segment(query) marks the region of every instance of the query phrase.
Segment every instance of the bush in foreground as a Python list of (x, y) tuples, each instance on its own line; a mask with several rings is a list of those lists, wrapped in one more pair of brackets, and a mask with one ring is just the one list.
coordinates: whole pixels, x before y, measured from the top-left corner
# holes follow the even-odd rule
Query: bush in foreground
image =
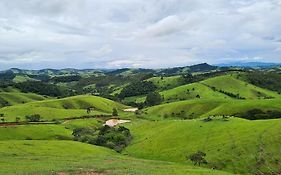
[(97, 130), (90, 128), (80, 128), (74, 129), (73, 133), (71, 134), (74, 136), (74, 140), (77, 141), (83, 142), (95, 145), (107, 147), (113, 149), (118, 152), (120, 152), (130, 143), (131, 139), (131, 134), (129, 130), (130, 129), (124, 128), (126, 127), (121, 126), (117, 128), (112, 127), (112, 128), (106, 125)]

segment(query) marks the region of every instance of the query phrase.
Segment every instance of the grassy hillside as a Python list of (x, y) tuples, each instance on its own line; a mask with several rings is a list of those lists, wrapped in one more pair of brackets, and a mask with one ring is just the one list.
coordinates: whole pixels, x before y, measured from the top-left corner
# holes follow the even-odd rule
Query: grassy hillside
[[(126, 107), (121, 104), (112, 101), (104, 98), (93, 96), (84, 95), (82, 96), (77, 96), (60, 99), (48, 100), (41, 101), (28, 103), (25, 104), (6, 107), (0, 109), (0, 113), (4, 113), (6, 121), (15, 121), (15, 117), (20, 117), (22, 121), (26, 115), (39, 114), (42, 116), (43, 120), (61, 119), (64, 118), (76, 117), (88, 115), (105, 114), (111, 114), (113, 108), (122, 109)], [(94, 108), (93, 112), (87, 115), (86, 109), (90, 107)]]
[[(198, 98), (205, 99), (235, 99), (239, 98), (244, 99), (261, 99), (280, 98), (281, 96), (276, 92), (261, 88), (248, 83), (241, 80), (237, 79), (237, 74), (229, 75), (225, 75), (219, 76), (195, 83), (184, 85), (180, 76), (165, 77), (164, 76), (162, 80), (161, 77), (154, 77), (147, 80), (152, 81), (160, 90), (160, 94), (164, 97), (164, 101), (167, 102), (179, 101), (186, 100), (190, 100)], [(126, 98), (124, 102), (144, 102), (146, 96), (133, 96), (135, 97)]]
[(229, 92), (233, 94), (239, 94), (239, 96), (247, 99), (268, 98), (274, 98), (279, 97), (280, 99), (280, 95), (276, 92), (275, 92), (258, 87), (255, 86), (243, 81), (237, 79), (235, 75), (223, 75), (225, 76), (220, 76), (212, 78), (202, 81), (202, 83), (211, 87), (215, 87), (218, 90), (222, 90), (226, 92)]
[(150, 81), (157, 86), (157, 88), (162, 90), (169, 89), (179, 86), (185, 83), (184, 82), (184, 81), (182, 77), (180, 76), (171, 76), (169, 77), (153, 77), (147, 80), (148, 81)]
[[(172, 163), (131, 158), (119, 155), (114, 151), (100, 147), (71, 141), (0, 141), (0, 156), (4, 161), (0, 161), (1, 169), (1, 174), (81, 174), (153, 174), (157, 175), (170, 174), (208, 174), (212, 173), (219, 174), (228, 174), (223, 172), (199, 168), (189, 166), (181, 164)], [(17, 165), (15, 169), (15, 164)]]
[(16, 75), (14, 79), (13, 78), (13, 82), (17, 83), (21, 82), (30, 81), (38, 81), (38, 80), (31, 78), (26, 75)]
[(277, 98), (278, 99), (254, 100), (246, 100), (224, 99), (203, 99), (187, 100), (178, 102), (174, 102), (155, 106), (147, 108), (143, 110), (144, 114), (147, 118), (161, 118), (165, 117), (174, 118), (179, 118), (190, 119), (200, 117), (206, 117), (212, 115), (233, 115), (245, 112), (254, 109), (260, 109), (265, 111), (268, 110), (276, 110), (281, 111), (281, 99)]
[(192, 162), (185, 157), (200, 150), (207, 154), (206, 159), (208, 163), (207, 167), (212, 168), (220, 169), (235, 173), (248, 174), (276, 174), (281, 171), (281, 152), (280, 148), (281, 144), (280, 140), (281, 138), (281, 120), (248, 121), (241, 119), (233, 118), (226, 121), (219, 119), (208, 122), (204, 122), (199, 120), (179, 121), (140, 122), (126, 125), (131, 129), (134, 138), (132, 144), (124, 151), (129, 155), (147, 159), (171, 161), (192, 164)]
[(100, 120), (96, 119), (92, 118), (94, 119), (82, 119), (70, 120), (66, 121), (63, 123), (61, 124), (65, 126), (65, 128), (73, 130), (73, 129), (78, 128), (86, 127), (90, 127), (94, 128), (101, 127), (104, 122)]
[(9, 86), (7, 87), (3, 88), (5, 87), (2, 87), (0, 88), (0, 92), (21, 92), (17, 89)]
[(97, 110), (100, 111), (108, 112), (112, 112), (112, 108), (116, 108), (121, 109), (125, 107), (125, 106), (116, 102), (100, 97), (88, 95), (79, 95), (81, 96), (77, 96), (60, 99), (44, 101), (33, 103), (28, 104), (31, 106), (38, 107), (46, 107), (62, 109), (85, 109), (89, 107), (92, 107)]
[(0, 127), (0, 140), (44, 140), (65, 139), (70, 139), (72, 138), (71, 134), (72, 132), (71, 130), (67, 130), (64, 126), (56, 125), (21, 125), (17, 126), (14, 126)]
[(12, 92), (0, 92), (0, 96), (1, 100), (5, 102), (9, 105), (12, 105), (25, 103), (29, 102), (45, 100), (46, 98), (46, 97), (32, 93), (28, 93)]
[(219, 98), (224, 99), (229, 99), (230, 97), (222, 93), (216, 92), (207, 86), (204, 85), (200, 83), (193, 83), (191, 84), (185, 85), (174, 88), (169, 90), (163, 91), (162, 90), (161, 95), (163, 95), (165, 101), (172, 101), (187, 100), (199, 98), (204, 99), (215, 99)]

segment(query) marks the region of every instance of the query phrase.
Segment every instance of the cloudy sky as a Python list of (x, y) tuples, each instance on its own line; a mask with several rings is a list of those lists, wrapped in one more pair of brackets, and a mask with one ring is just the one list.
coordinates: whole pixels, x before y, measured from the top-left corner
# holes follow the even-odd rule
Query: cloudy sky
[(180, 66), (206, 62), (212, 64), (239, 61), (250, 62), (254, 61), (269, 62), (281, 62), (281, 0), (0, 0), (0, 70), (14, 67), (35, 69), (48, 68), (63, 68), (67, 67), (82, 68), (103, 68), (142, 67), (148, 68)]

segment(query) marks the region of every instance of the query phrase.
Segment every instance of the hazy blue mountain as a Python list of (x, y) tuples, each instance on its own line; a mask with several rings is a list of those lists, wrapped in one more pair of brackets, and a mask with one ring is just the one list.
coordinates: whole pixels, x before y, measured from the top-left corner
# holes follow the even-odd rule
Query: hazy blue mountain
[(218, 64), (215, 66), (224, 67), (242, 67), (257, 68), (266, 68), (278, 66), (281, 66), (281, 63), (275, 63), (259, 62), (233, 62), (231, 63), (224, 63)]

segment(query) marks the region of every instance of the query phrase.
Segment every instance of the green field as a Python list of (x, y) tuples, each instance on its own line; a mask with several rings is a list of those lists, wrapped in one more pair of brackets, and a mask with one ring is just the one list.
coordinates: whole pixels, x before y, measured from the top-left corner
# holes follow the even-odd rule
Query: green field
[(228, 174), (223, 172), (199, 168), (182, 164), (173, 163), (162, 161), (157, 161), (138, 159), (120, 155), (113, 151), (108, 149), (91, 145), (70, 141), (0, 141), (0, 155), (1, 159), (0, 164), (1, 168), (0, 173), (5, 175), (12, 174), (93, 174), (97, 175), (106, 174), (153, 174), (157, 175), (170, 174), (217, 174)]
[(206, 159), (209, 163), (206, 167), (220, 169), (235, 173), (250, 174), (260, 174), (258, 173), (273, 174), (281, 171), (281, 151), (280, 147), (281, 131), (281, 120), (246, 121), (246, 120), (233, 118), (226, 122), (222, 119), (218, 119), (208, 122), (204, 122), (199, 120), (185, 121), (163, 121), (151, 122), (145, 121), (127, 125), (131, 130), (134, 135), (133, 143), (125, 150), (126, 154), (136, 157), (157, 160), (161, 160), (185, 163), (191, 165), (192, 163), (186, 160), (186, 156), (194, 153), (199, 150), (207, 154)]
[(81, 119), (71, 120), (67, 120), (61, 124), (65, 126), (65, 128), (70, 129), (72, 130), (76, 128), (89, 127), (96, 128), (102, 126), (102, 125), (104, 121), (97, 119), (94, 118), (90, 119)]
[(203, 99), (230, 99), (230, 97), (222, 93), (216, 92), (207, 86), (204, 85), (200, 83), (194, 83), (186, 85), (185, 85), (174, 88), (169, 90), (163, 91), (159, 94), (163, 95), (165, 101), (172, 102), (170, 101), (189, 100), (198, 98)]
[(182, 77), (180, 76), (172, 76), (168, 77), (153, 77), (147, 80), (148, 81), (152, 82), (153, 84), (157, 86), (157, 88), (162, 90), (169, 89), (179, 86), (185, 83), (184, 82), (184, 81)]
[[(93, 95), (79, 95), (62, 98), (52, 98), (30, 93), (23, 93), (9, 86), (0, 88), (0, 101), (5, 107), (0, 106), (0, 174), (56, 174), (63, 175), (68, 174), (95, 175), (120, 174), (145, 175), (150, 174), (154, 175), (217, 174), (253, 174), (257, 175), (268, 174), (281, 174), (281, 119), (269, 119), (273, 118), (281, 118), (281, 104), (281, 95), (276, 92), (261, 88), (242, 81), (238, 72), (231, 72), (223, 75), (215, 76), (206, 75), (203, 81), (185, 84), (182, 75), (161, 77), (161, 73), (144, 81), (150, 81), (157, 86), (157, 90), (163, 97), (163, 101), (158, 105), (146, 107), (137, 112), (126, 112), (122, 110), (132, 107), (124, 105), (131, 102), (144, 103), (147, 94), (119, 99), (118, 94), (122, 89), (131, 83), (116, 86), (106, 83), (107, 97), (116, 101)], [(102, 127), (109, 118), (127, 119), (131, 121), (121, 125), (127, 128), (112, 129)], [(196, 165), (187, 158), (198, 151), (206, 153), (207, 164)], [(248, 120), (237, 117), (247, 118), (250, 110), (260, 110), (259, 116), (264, 118), (253, 118), (261, 120)], [(25, 116), (39, 114), (41, 118), (40, 122), (28, 122)], [(58, 82), (56, 85), (66, 88), (77, 86), (76, 82)], [(129, 69), (119, 74), (130, 77), (135, 75), (135, 70)], [(100, 92), (94, 84), (89, 84), (87, 91)], [(116, 148), (115, 141), (122, 146), (119, 153), (105, 147)], [(16, 76), (14, 81), (20, 82), (25, 81), (24, 76)], [(275, 114), (271, 116), (264, 112), (271, 112)], [(115, 107), (118, 114), (112, 114)], [(107, 147), (94, 146), (90, 144), (102, 145)], [(119, 133), (125, 131), (126, 135)], [(77, 137), (77, 133), (83, 135)], [(92, 108), (91, 112), (86, 110)], [(126, 129), (130, 129), (129, 134)]]
[(24, 125), (12, 126), (0, 127), (0, 140), (44, 140), (65, 139), (72, 139), (71, 132), (72, 134), (72, 130), (69, 130), (65, 128), (65, 127), (61, 125), (56, 125), (49, 124), (45, 125)]
[(176, 102), (169, 103), (155, 106), (147, 108), (143, 110), (143, 115), (147, 118), (157, 118), (163, 119), (163, 117), (174, 118), (186, 118), (191, 119), (201, 117), (207, 117), (213, 115), (233, 115), (245, 112), (254, 109), (260, 109), (265, 111), (268, 110), (274, 110), (281, 111), (281, 99), (277, 99), (255, 100), (237, 100), (231, 99), (227, 100), (221, 99), (202, 99), (188, 100)]
[[(164, 102), (170, 102), (188, 100), (199, 99), (197, 98), (204, 99), (232, 99), (235, 98), (227, 94), (227, 93), (235, 95), (239, 95), (239, 97), (247, 99), (262, 99), (281, 98), (281, 95), (276, 92), (257, 87), (241, 80), (237, 79), (237, 74), (227, 75), (219, 76), (195, 83), (185, 85), (180, 81), (181, 77), (180, 76), (164, 77), (162, 81), (160, 77), (154, 77), (147, 80), (151, 81), (157, 86), (160, 93), (164, 98)], [(124, 102), (134, 102), (139, 103), (145, 101), (145, 96), (136, 96), (130, 97), (125, 98)]]
[(261, 99), (270, 97), (273, 98), (280, 98), (281, 96), (276, 92), (275, 92), (261, 88), (255, 86), (245, 82), (237, 79), (235, 75), (223, 75), (225, 76), (220, 76), (208, 79), (201, 82), (201, 83), (209, 86), (214, 87), (219, 90), (223, 90), (227, 92), (230, 92), (234, 94), (238, 94), (242, 97), (246, 98), (247, 99), (256, 99), (261, 98)]
[(39, 101), (47, 99), (46, 97), (32, 93), (28, 93), (12, 92), (0, 92), (0, 96), (1, 100), (9, 105), (21, 104), (29, 102), (38, 101)]
[(24, 75), (18, 75), (12, 80), (17, 83), (21, 82), (30, 81), (39, 81), (37, 80)]
[[(24, 120), (25, 116), (35, 114), (40, 114), (43, 119), (49, 121), (55, 119), (60, 119), (84, 116), (89, 115), (110, 114), (112, 113), (112, 109), (115, 108), (121, 110), (127, 106), (121, 104), (104, 98), (93, 96), (84, 95), (82, 96), (78, 96), (61, 99), (47, 100), (28, 103), (20, 105), (11, 106), (5, 107), (0, 109), (0, 113), (4, 114), (6, 121), (15, 121), (15, 118), (18, 117)], [(88, 115), (86, 110), (88, 107), (92, 107), (93, 111)]]

